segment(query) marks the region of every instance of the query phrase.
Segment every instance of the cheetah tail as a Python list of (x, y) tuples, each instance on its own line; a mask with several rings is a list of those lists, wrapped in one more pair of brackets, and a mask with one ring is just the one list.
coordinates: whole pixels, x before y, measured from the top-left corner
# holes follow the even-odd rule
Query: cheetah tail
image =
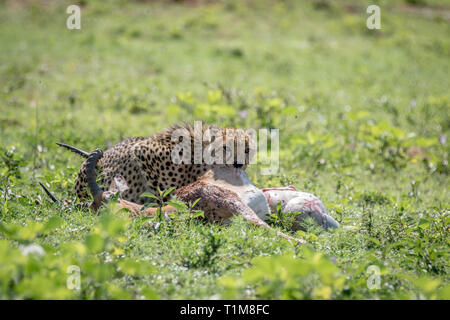
[(57, 142), (56, 144), (59, 146), (63, 147), (79, 155), (80, 155), (85, 158), (88, 158), (90, 154), (84, 151), (72, 146), (62, 143)]
[(48, 196), (50, 197), (54, 204), (55, 203), (60, 204), (61, 202), (46, 188), (40, 181), (39, 183), (40, 185)]

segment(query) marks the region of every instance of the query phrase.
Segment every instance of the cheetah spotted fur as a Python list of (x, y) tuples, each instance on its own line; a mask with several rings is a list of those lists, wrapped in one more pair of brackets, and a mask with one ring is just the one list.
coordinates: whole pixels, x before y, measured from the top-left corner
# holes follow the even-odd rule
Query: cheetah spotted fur
[[(99, 183), (108, 189), (116, 176), (123, 176), (129, 188), (121, 194), (121, 198), (135, 203), (142, 204), (154, 201), (151, 197), (140, 197), (144, 193), (158, 194), (158, 189), (165, 190), (173, 187), (177, 189), (190, 184), (196, 180), (213, 166), (222, 165), (234, 165), (232, 164), (207, 164), (203, 162), (199, 164), (194, 164), (194, 127), (187, 125), (176, 125), (149, 138), (137, 137), (126, 139), (105, 151), (97, 166), (100, 170)], [(191, 162), (176, 164), (172, 161), (172, 151), (178, 141), (172, 141), (172, 133), (178, 129), (188, 130), (191, 137)], [(244, 143), (246, 155), (244, 169), (249, 159), (249, 138), (242, 129), (227, 128), (219, 129), (209, 125), (202, 125), (202, 133), (211, 128), (222, 131), (224, 156), (226, 158), (226, 139), (234, 139), (234, 148), (239, 143)], [(79, 170), (75, 185), (75, 191), (78, 199), (82, 202), (88, 200), (89, 196), (86, 171), (86, 160)], [(182, 151), (178, 154), (182, 157)]]

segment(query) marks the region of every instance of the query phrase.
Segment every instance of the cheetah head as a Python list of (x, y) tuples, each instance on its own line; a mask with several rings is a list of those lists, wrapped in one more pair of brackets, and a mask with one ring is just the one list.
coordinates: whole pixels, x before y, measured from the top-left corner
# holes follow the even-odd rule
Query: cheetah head
[(205, 132), (204, 141), (204, 152), (203, 156), (206, 163), (221, 167), (221, 166), (239, 168), (245, 170), (247, 166), (252, 160), (256, 151), (255, 147), (256, 135), (252, 130), (247, 130), (232, 128), (225, 128), (221, 129), (211, 128), (209, 132)]

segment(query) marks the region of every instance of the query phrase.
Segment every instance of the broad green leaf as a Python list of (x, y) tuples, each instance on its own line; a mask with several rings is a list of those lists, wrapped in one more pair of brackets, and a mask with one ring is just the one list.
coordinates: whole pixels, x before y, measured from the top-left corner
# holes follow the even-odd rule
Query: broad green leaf
[(92, 234), (88, 236), (87, 235), (85, 243), (87, 247), (91, 252), (96, 253), (100, 252), (103, 250), (104, 246), (104, 240), (100, 235), (96, 234)]

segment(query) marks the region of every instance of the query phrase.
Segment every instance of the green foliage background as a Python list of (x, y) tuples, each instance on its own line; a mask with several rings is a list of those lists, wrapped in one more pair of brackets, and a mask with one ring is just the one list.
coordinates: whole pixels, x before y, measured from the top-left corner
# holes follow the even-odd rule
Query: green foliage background
[[(450, 7), (446, 1), (265, 1), (82, 1), (82, 30), (68, 30), (65, 26), (69, 1), (1, 1), (0, 11), (0, 298), (5, 299), (155, 299), (241, 298), (316, 299), (449, 299), (449, 135)], [(86, 150), (104, 149), (131, 135), (148, 136), (172, 124), (197, 120), (225, 126), (280, 129), (280, 171), (275, 175), (261, 176), (256, 165), (247, 170), (258, 187), (292, 185), (318, 196), (343, 227), (328, 234), (313, 226), (295, 236), (307, 238), (309, 246), (297, 247), (264, 230), (251, 227), (237, 217), (229, 227), (201, 224), (186, 207), (169, 222), (151, 218), (133, 219), (104, 207), (99, 214), (80, 211), (63, 211), (50, 204), (37, 185), (43, 181), (61, 198), (73, 198), (73, 182), (82, 159), (54, 145), (59, 140)], [(367, 5), (375, 3), (381, 7), (382, 30), (368, 30), (365, 26)], [(80, 266), (81, 290), (69, 290), (66, 285), (68, 265)], [(367, 285), (370, 265), (379, 266), (381, 275), (380, 289), (370, 290)], [(286, 222), (274, 225), (288, 233)]]

